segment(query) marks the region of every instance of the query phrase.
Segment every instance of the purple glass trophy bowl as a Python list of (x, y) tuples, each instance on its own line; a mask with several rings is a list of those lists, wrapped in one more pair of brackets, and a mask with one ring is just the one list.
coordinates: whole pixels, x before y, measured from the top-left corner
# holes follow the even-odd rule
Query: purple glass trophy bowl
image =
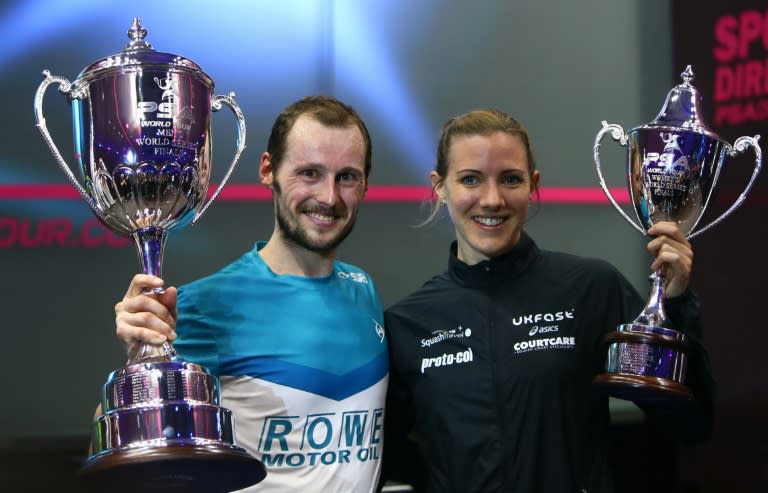
[[(636, 229), (644, 234), (656, 223), (662, 221), (676, 222), (689, 240), (718, 224), (743, 203), (761, 168), (761, 150), (758, 144), (759, 136), (738, 138), (732, 147), (705, 126), (700, 115), (700, 95), (691, 84), (694, 76), (690, 66), (681, 74), (683, 81), (670, 91), (662, 109), (653, 121), (633, 129), (627, 135), (621, 126), (603, 122), (594, 142), (594, 159), (601, 186), (613, 206)], [(612, 396), (641, 403), (672, 405), (686, 405), (693, 400), (693, 392), (685, 384), (688, 361), (689, 338), (673, 328), (664, 310), (664, 273), (659, 270), (651, 275), (652, 289), (645, 307), (635, 320), (620, 326), (605, 337), (608, 349), (605, 371), (592, 380), (597, 387)], [(728, 209), (705, 226), (698, 225), (713, 197), (725, 160), (745, 152), (747, 148), (752, 148), (755, 154), (754, 170), (743, 192)], [(639, 224), (632, 220), (618, 204), (607, 187), (600, 167), (599, 150), (601, 139), (607, 133), (622, 146), (627, 146), (627, 177), (630, 196)]]
[[(160, 276), (166, 234), (197, 221), (225, 186), (245, 147), (245, 119), (233, 96), (213, 96), (213, 81), (193, 62), (180, 56), (156, 51), (144, 39), (146, 31), (136, 18), (128, 32), (130, 40), (122, 52), (95, 62), (84, 69), (73, 83), (44, 71), (45, 78), (37, 90), (34, 104), (37, 126), (61, 169), (99, 219), (110, 230), (134, 239), (144, 273)], [(180, 360), (169, 343), (159, 346), (136, 343), (125, 366), (109, 374), (102, 397), (102, 415), (95, 419), (92, 429), (92, 453), (80, 473), (85, 485), (97, 490), (108, 484), (110, 491), (174, 491), (228, 492), (257, 483), (265, 477), (264, 465), (234, 443), (233, 420), (230, 411), (220, 406), (219, 380), (201, 366)], [(46, 127), (42, 111), (44, 94), (49, 85), (57, 83), (70, 102), (72, 110), (76, 160), (83, 180), (82, 185), (63, 158)], [(219, 186), (206, 203), (212, 156), (211, 113), (226, 105), (237, 118), (239, 134), (235, 156)]]

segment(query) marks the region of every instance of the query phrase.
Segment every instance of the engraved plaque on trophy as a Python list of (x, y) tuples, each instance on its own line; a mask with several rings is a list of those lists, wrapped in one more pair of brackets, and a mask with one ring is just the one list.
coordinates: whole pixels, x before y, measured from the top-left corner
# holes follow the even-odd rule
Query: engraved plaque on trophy
[[(214, 83), (197, 64), (181, 56), (156, 51), (144, 38), (147, 32), (136, 18), (128, 31), (130, 41), (121, 52), (88, 65), (73, 82), (46, 72), (33, 101), (37, 126), (60, 168), (103, 224), (114, 232), (134, 239), (144, 273), (160, 276), (165, 241), (168, 234), (198, 220), (226, 184), (245, 147), (245, 119), (233, 95), (213, 96)], [(92, 453), (81, 470), (81, 478), (89, 489), (116, 492), (176, 491), (193, 492), (228, 492), (260, 482), (266, 475), (263, 464), (234, 443), (233, 418), (229, 410), (220, 406), (220, 382), (202, 366), (180, 360), (169, 343), (158, 346), (142, 343), (134, 347), (125, 366), (112, 372), (103, 388), (102, 413), (92, 425)], [(45, 90), (54, 83), (71, 104), (75, 142), (75, 161), (83, 179), (82, 184), (62, 157), (47, 129), (42, 109)], [(239, 132), (234, 158), (215, 192), (206, 200), (211, 170), (212, 147), (211, 112), (228, 106), (236, 117)]]
[[(670, 91), (662, 109), (653, 121), (625, 133), (621, 126), (604, 122), (594, 141), (594, 160), (602, 189), (615, 209), (636, 229), (644, 234), (654, 224), (661, 221), (676, 222), (689, 240), (719, 223), (743, 203), (761, 168), (761, 150), (758, 144), (759, 136), (738, 138), (732, 146), (711, 131), (701, 119), (701, 97), (692, 84), (694, 75), (689, 65), (681, 75), (683, 81)], [(656, 402), (684, 404), (693, 398), (691, 389), (685, 385), (688, 362), (688, 338), (671, 325), (664, 308), (664, 274), (660, 270), (649, 276), (653, 286), (647, 304), (635, 320), (621, 325), (606, 336), (608, 350), (605, 371), (595, 377), (594, 384), (615, 397), (641, 402)], [(710, 205), (726, 160), (745, 152), (750, 147), (755, 155), (754, 170), (742, 194), (721, 214), (706, 225), (699, 224), (705, 211)], [(606, 133), (623, 146), (627, 146), (627, 176), (630, 199), (639, 223), (630, 218), (618, 204), (607, 187), (601, 169), (599, 154), (601, 140)]]

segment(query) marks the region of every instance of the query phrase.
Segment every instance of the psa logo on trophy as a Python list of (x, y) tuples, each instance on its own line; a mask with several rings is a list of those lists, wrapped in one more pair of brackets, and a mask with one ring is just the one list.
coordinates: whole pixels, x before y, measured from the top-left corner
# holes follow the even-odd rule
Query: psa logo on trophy
[[(683, 81), (671, 90), (660, 112), (652, 122), (632, 129), (628, 134), (618, 125), (604, 122), (594, 141), (594, 159), (601, 187), (616, 210), (636, 229), (644, 234), (654, 224), (661, 221), (676, 222), (689, 240), (719, 223), (744, 202), (760, 171), (762, 160), (759, 136), (738, 138), (732, 146), (711, 131), (703, 122), (700, 109), (701, 97), (692, 84), (694, 75), (689, 65), (681, 75)], [(693, 398), (692, 391), (685, 384), (688, 361), (688, 338), (672, 326), (664, 310), (664, 273), (659, 270), (651, 275), (652, 289), (645, 307), (635, 320), (621, 325), (605, 337), (608, 348), (605, 371), (594, 378), (594, 384), (613, 396), (638, 402), (684, 404)], [(716, 190), (719, 177), (727, 159), (743, 153), (751, 148), (755, 155), (754, 169), (742, 194), (718, 217), (705, 225), (698, 225)], [(599, 155), (601, 139), (607, 133), (622, 146), (628, 146), (627, 171), (629, 193), (638, 223), (628, 216), (610, 193), (602, 173)]]
[[(245, 147), (246, 128), (244, 116), (233, 95), (213, 96), (214, 82), (190, 59), (157, 51), (144, 39), (147, 33), (136, 18), (128, 32), (130, 41), (122, 52), (92, 63), (72, 82), (44, 71), (45, 78), (35, 94), (34, 109), (39, 131), (71, 184), (75, 187), (100, 221), (114, 233), (133, 238), (144, 273), (160, 276), (166, 235), (198, 220), (226, 184)], [(233, 416), (229, 410), (220, 406), (220, 382), (205, 367), (180, 360), (169, 343), (158, 346), (136, 343), (125, 366), (110, 373), (103, 389), (102, 413), (92, 425), (92, 453), (81, 470), (81, 477), (90, 489), (123, 492), (145, 491), (228, 492), (260, 482), (266, 475), (263, 464), (234, 443)], [(83, 178), (82, 185), (62, 156), (47, 129), (42, 109), (45, 90), (54, 83), (71, 104), (75, 145), (75, 160)], [(239, 133), (234, 157), (217, 190), (206, 202), (212, 159), (211, 112), (228, 106), (236, 117)]]

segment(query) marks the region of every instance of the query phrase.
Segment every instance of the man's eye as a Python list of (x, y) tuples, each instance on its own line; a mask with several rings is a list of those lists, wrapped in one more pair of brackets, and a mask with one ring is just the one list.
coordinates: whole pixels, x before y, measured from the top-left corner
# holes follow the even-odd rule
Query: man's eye
[(307, 178), (314, 178), (318, 176), (318, 174), (317, 170), (311, 169), (306, 169), (301, 171), (300, 170), (300, 175)]
[(350, 184), (357, 184), (360, 180), (360, 176), (355, 173), (341, 173), (337, 176), (337, 180), (339, 183)]

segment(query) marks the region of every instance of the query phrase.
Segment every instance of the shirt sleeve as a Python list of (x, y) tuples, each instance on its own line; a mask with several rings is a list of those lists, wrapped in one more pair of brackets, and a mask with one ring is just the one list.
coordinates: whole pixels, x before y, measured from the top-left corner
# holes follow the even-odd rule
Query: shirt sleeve
[(219, 377), (219, 366), (218, 351), (215, 334), (215, 328), (211, 323), (211, 317), (206, 316), (204, 308), (193, 293), (183, 287), (179, 291), (177, 306), (178, 310), (177, 331), (178, 337), (173, 345), (178, 355), (182, 360), (201, 365), (205, 367), (216, 376)]

